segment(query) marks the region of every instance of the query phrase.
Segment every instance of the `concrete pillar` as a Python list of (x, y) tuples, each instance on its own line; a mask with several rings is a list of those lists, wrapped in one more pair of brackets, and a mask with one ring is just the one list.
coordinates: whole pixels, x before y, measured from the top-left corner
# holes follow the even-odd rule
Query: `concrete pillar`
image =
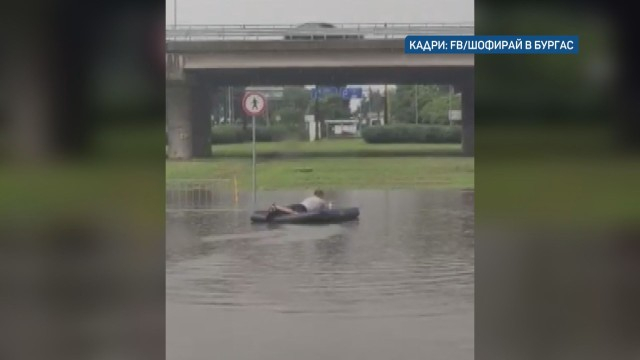
[(204, 158), (211, 157), (212, 153), (211, 145), (211, 123), (210, 119), (211, 107), (211, 89), (204, 84), (195, 80), (191, 82), (190, 91), (190, 116), (191, 126), (192, 148), (192, 158)]
[(211, 157), (210, 95), (208, 87), (196, 81), (198, 79), (190, 79), (185, 81), (173, 81), (167, 83), (166, 94), (166, 108), (168, 139), (168, 158), (186, 160), (194, 158)]
[(312, 142), (316, 140), (316, 136), (317, 126), (315, 119), (314, 117), (313, 119), (308, 122), (307, 121), (309, 133), (309, 141)]
[(475, 131), (475, 88), (473, 80), (473, 76), (467, 81), (457, 88), (459, 88), (461, 92), (462, 112), (462, 151), (465, 156), (474, 156), (475, 152), (475, 145), (474, 141)]
[(193, 154), (192, 150), (191, 125), (189, 109), (189, 87), (185, 81), (170, 82), (172, 83), (167, 82), (166, 91), (166, 109), (168, 140), (168, 149), (167, 154), (169, 159), (173, 159), (182, 160), (191, 159)]

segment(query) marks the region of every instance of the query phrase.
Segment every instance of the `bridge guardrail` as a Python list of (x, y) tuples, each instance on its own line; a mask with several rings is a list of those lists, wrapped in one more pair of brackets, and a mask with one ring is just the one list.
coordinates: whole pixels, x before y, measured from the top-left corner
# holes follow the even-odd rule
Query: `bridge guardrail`
[(294, 25), (170, 25), (166, 26), (166, 41), (240, 40), (282, 40), (288, 37), (299, 38), (303, 39), (307, 38), (320, 39), (348, 37), (358, 37), (366, 39), (384, 39), (403, 38), (408, 35), (474, 35), (474, 25), (470, 23), (415, 24), (411, 23), (371, 23), (367, 24), (334, 24), (335, 28), (301, 28)]

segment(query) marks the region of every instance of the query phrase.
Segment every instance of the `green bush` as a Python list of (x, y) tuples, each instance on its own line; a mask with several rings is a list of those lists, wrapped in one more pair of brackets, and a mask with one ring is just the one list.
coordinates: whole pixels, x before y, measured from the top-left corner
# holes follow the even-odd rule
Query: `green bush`
[(461, 143), (461, 130), (460, 126), (431, 125), (396, 124), (384, 126), (368, 126), (363, 128), (361, 132), (363, 139), (368, 143)]
[(295, 133), (296, 135), (295, 139), (299, 141), (309, 141), (309, 130), (303, 127), (299, 127), (296, 131)]
[[(211, 140), (212, 144), (226, 144), (248, 142), (252, 141), (252, 134), (251, 127), (249, 127), (244, 131), (241, 126), (229, 125), (220, 125), (222, 126), (217, 126), (212, 129), (212, 136)], [(273, 142), (285, 140), (286, 138), (297, 135), (292, 133), (285, 127), (277, 125), (271, 127), (261, 126), (256, 126), (256, 142)]]
[[(275, 142), (284, 140), (288, 137), (289, 133), (285, 127), (275, 125), (270, 127), (262, 126), (256, 126), (256, 142)], [(252, 135), (251, 130), (249, 127), (246, 136), (245, 141), (252, 141)]]
[(215, 126), (212, 130), (212, 134), (211, 141), (214, 144), (225, 144), (240, 143), (244, 141), (245, 136), (242, 127), (238, 126), (224, 125), (219, 126)]

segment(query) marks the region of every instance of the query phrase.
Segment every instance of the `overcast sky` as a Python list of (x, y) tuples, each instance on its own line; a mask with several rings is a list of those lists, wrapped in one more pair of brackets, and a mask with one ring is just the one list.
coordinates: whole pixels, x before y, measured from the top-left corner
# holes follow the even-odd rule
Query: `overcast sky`
[[(375, 23), (388, 22), (423, 23), (474, 22), (474, 0), (322, 0), (318, 1), (304, 0), (176, 0), (177, 4), (177, 16), (178, 24), (295, 24), (308, 22), (355, 23), (377, 22)], [(174, 0), (166, 0), (166, 24), (174, 24)]]

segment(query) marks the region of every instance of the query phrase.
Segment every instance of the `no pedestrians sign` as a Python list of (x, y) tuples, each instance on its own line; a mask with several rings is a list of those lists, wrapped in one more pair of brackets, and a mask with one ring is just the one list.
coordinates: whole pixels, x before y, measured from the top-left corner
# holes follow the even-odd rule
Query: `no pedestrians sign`
[(244, 112), (249, 116), (258, 116), (265, 112), (266, 106), (266, 99), (262, 94), (254, 92), (248, 92), (244, 95), (242, 103)]

